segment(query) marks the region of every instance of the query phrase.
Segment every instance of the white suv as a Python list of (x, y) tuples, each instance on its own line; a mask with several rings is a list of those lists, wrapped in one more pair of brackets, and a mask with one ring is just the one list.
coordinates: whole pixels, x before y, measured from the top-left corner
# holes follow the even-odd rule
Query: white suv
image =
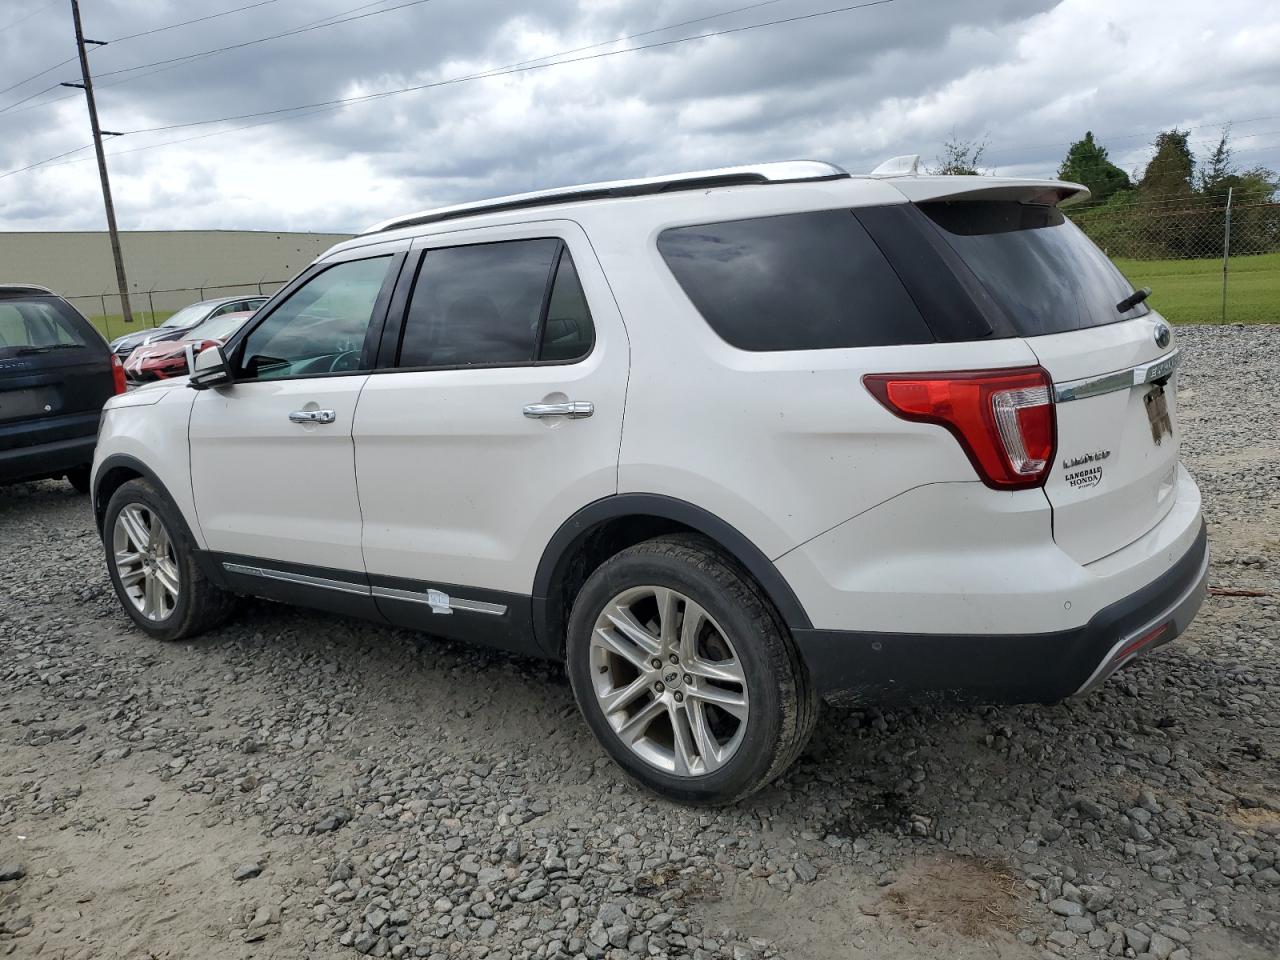
[(1208, 556), (1197, 485), (1179, 463), (1174, 394), (1178, 357), (1169, 329), (1057, 205), (1088, 193), (1073, 183), (965, 177), (853, 176), (825, 163), (793, 162), (571, 188), (421, 213), (389, 221), (333, 248), (271, 299), (225, 347), (200, 354), (192, 378), (145, 386), (107, 404), (91, 483), (111, 577), (124, 609), (144, 631), (162, 640), (190, 637), (220, 622), (236, 594), (272, 598), (564, 661), (588, 725), (617, 762), (643, 784), (678, 801), (716, 803), (743, 797), (783, 772), (807, 743), (820, 700), (867, 704), (942, 696), (989, 702), (1051, 702), (1090, 689), (1123, 663), (1183, 631), (1202, 601)]

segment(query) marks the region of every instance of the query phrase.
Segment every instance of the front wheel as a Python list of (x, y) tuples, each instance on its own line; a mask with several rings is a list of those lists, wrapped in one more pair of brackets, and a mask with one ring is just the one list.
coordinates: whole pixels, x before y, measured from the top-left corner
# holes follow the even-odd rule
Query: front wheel
[(204, 576), (195, 557), (196, 547), (178, 511), (167, 495), (144, 479), (134, 479), (120, 486), (110, 498), (105, 512), (103, 536), (109, 575), (122, 607), (138, 627), (159, 640), (176, 640), (195, 636), (223, 622), (232, 610), (234, 597), (213, 584)]
[(593, 572), (576, 599), (568, 630), (568, 669), (576, 700), (594, 734), (623, 769), (649, 789), (680, 802), (714, 805), (733, 802), (765, 786), (789, 767), (807, 743), (817, 716), (817, 701), (788, 634), (760, 588), (707, 541), (690, 535), (658, 538), (624, 550)]

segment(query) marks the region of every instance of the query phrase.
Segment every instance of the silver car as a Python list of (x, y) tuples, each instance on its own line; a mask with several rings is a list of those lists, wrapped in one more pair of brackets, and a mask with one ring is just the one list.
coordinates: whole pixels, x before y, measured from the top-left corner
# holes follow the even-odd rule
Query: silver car
[(205, 320), (231, 313), (255, 311), (270, 298), (263, 296), (240, 296), (206, 300), (191, 304), (179, 310), (157, 327), (130, 333), (112, 340), (110, 345), (113, 352), (123, 362), (137, 347), (146, 343), (165, 342), (179, 339), (188, 331)]

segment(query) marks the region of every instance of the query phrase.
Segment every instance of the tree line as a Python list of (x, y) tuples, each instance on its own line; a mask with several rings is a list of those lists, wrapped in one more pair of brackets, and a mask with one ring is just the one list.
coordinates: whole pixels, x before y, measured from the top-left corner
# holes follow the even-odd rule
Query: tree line
[[(1196, 158), (1189, 141), (1189, 131), (1174, 129), (1159, 133), (1153, 143), (1154, 155), (1141, 171), (1127, 172), (1111, 161), (1107, 150), (1090, 131), (1069, 147), (1057, 171), (1058, 178), (1087, 185), (1092, 196), (1084, 205), (1066, 209), (1074, 221), (1112, 256), (1152, 259), (1204, 257), (1222, 254), (1228, 193), (1231, 199), (1231, 251), (1241, 255), (1280, 251), (1280, 206), (1274, 199), (1280, 184), (1278, 173), (1260, 165), (1240, 170), (1232, 153), (1230, 127), (1224, 128), (1216, 146), (1202, 158)], [(965, 140), (952, 135), (929, 173), (944, 174), (982, 174), (986, 142)]]

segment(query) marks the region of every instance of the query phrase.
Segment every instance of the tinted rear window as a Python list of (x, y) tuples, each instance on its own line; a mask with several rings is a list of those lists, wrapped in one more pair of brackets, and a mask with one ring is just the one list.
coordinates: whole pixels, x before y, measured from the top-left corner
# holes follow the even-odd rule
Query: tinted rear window
[(947, 242), (980, 281), (1007, 316), (1017, 336), (1033, 336), (1077, 330), (1141, 316), (1150, 311), (1143, 303), (1121, 315), (1114, 306), (1134, 291), (1132, 286), (1096, 245), (1055, 207), (1009, 201), (956, 201), (919, 204), (920, 208), (940, 229)]
[(64, 302), (55, 298), (33, 298), (29, 300), (0, 300), (0, 357), (70, 348), (82, 348), (88, 345), (82, 322)]
[(833, 210), (668, 229), (658, 239), (658, 249), (684, 291), (714, 331), (735, 348), (754, 351), (802, 350), (921, 343), (934, 340), (922, 316), (878, 247), (849, 210)]

